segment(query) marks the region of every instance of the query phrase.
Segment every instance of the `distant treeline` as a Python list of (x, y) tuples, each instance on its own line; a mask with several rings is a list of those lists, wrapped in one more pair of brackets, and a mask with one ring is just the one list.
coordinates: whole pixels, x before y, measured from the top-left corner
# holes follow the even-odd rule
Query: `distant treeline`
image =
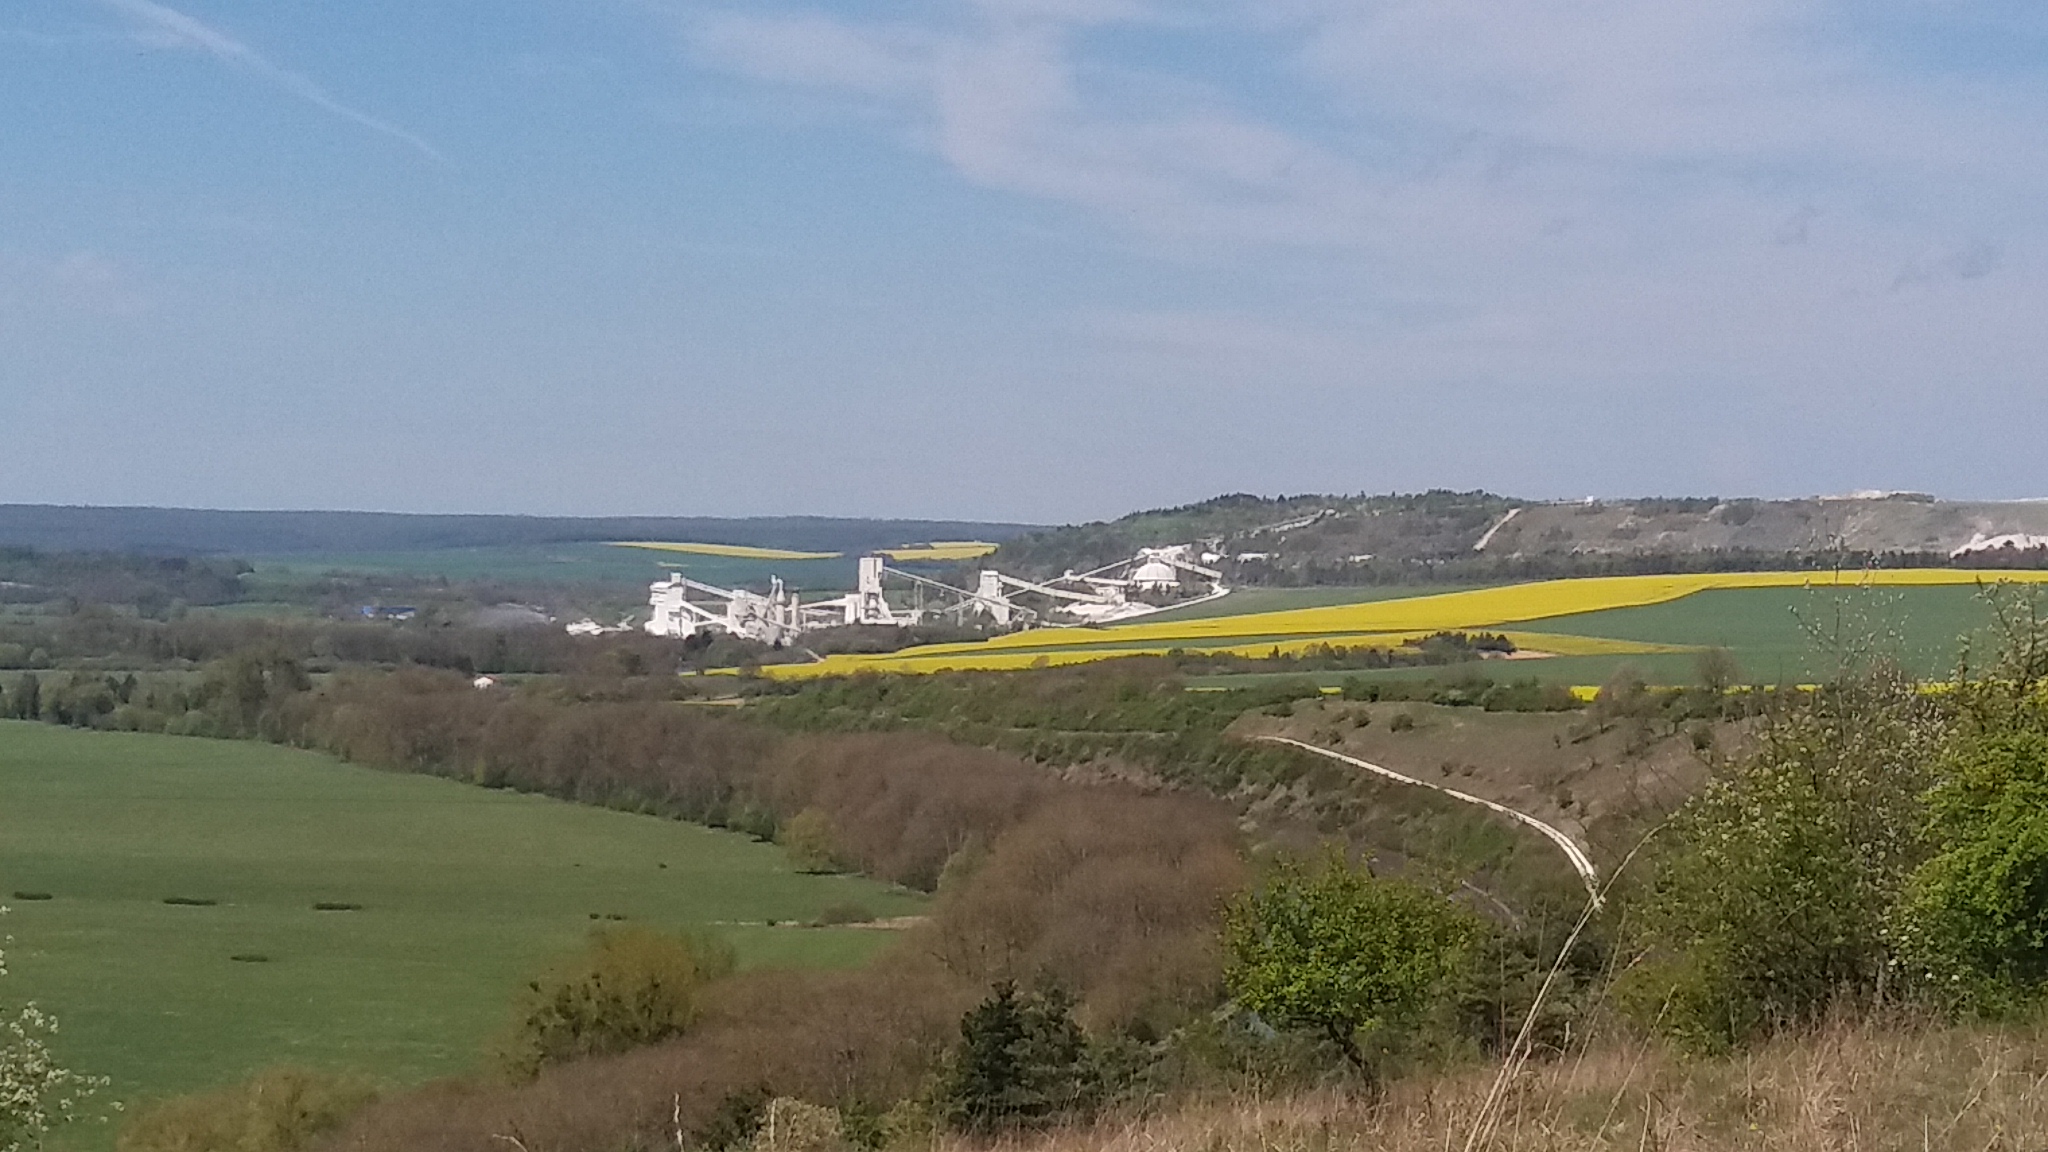
[(465, 622), (495, 605), (545, 603), (585, 604), (592, 590), (539, 582), (490, 579), (451, 580), (438, 576), (371, 572), (260, 573), (245, 560), (221, 556), (196, 557), (134, 553), (48, 551), (0, 546), (0, 606), (17, 605), (16, 615), (61, 616), (92, 608), (112, 608), (149, 620), (177, 620), (196, 610), (242, 605), (242, 610), (274, 617), (313, 614), (334, 617), (352, 616), (365, 605), (409, 605), (428, 621), (443, 623)]
[(285, 617), (262, 618), (207, 614), (160, 621), (91, 605), (61, 616), (0, 620), (0, 669), (186, 669), (253, 648), (288, 656), (318, 671), (348, 665), (419, 665), (468, 673), (508, 674), (609, 672), (624, 675), (698, 667), (737, 666), (767, 652), (764, 646), (723, 637), (688, 643), (631, 632), (596, 638), (574, 637), (555, 627), (493, 629), (434, 624), (428, 621), (362, 622)]
[(1288, 652), (1275, 645), (1269, 652), (1254, 656), (1226, 653), (1169, 651), (1167, 657), (1178, 672), (1189, 676), (1233, 672), (1296, 673), (1430, 667), (1468, 662), (1514, 653), (1517, 648), (1507, 636), (1498, 633), (1442, 631), (1391, 646), (1384, 643), (1349, 645), (1321, 643)]
[(975, 521), (893, 520), (795, 516), (748, 518), (682, 517), (549, 517), (324, 511), (230, 511), (194, 509), (0, 504), (0, 546), (66, 551), (193, 555), (228, 554), (251, 556), (317, 553), (373, 553), (613, 540), (703, 541), (816, 551), (857, 551), (936, 539), (1008, 540), (1029, 526)]
[(102, 553), (44, 552), (18, 547), (0, 547), (0, 604), (36, 604), (59, 602), (133, 605), (142, 615), (159, 616), (179, 605), (204, 606), (234, 603), (244, 597), (242, 576), (252, 570), (246, 563), (229, 559), (197, 559)]

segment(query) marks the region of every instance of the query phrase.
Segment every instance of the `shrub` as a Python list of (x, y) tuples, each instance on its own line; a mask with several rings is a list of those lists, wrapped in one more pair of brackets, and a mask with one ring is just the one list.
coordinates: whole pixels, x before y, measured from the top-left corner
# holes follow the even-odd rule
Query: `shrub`
[(1714, 693), (1725, 693), (1728, 689), (1742, 681), (1743, 671), (1737, 658), (1727, 648), (1718, 646), (1701, 650), (1696, 659), (1696, 674), (1700, 684)]
[(729, 1091), (722, 1096), (706, 1121), (695, 1130), (692, 1142), (693, 1146), (715, 1152), (724, 1152), (749, 1146), (762, 1126), (771, 1094), (765, 1087), (754, 1086)]
[(1315, 1029), (1335, 1045), (1355, 1071), (1372, 1072), (1357, 1041), (1361, 1033), (1394, 1034), (1416, 1022), (1458, 971), (1478, 924), (1467, 912), (1435, 893), (1406, 882), (1377, 877), (1332, 849), (1313, 870), (1298, 860), (1282, 859), (1264, 885), (1236, 899), (1226, 915), (1227, 985), (1239, 1002), (1275, 1025)]
[(817, 874), (841, 871), (835, 856), (835, 836), (830, 816), (814, 806), (803, 810), (784, 823), (777, 832), (791, 865), (801, 872)]
[(942, 1079), (940, 1094), (949, 1124), (973, 1134), (1034, 1127), (1092, 1109), (1100, 1099), (1101, 1085), (1085, 1035), (1072, 1017), (1072, 999), (1056, 992), (1021, 997), (1014, 984), (1004, 981), (962, 1018), (959, 1038)]
[(751, 1152), (843, 1152), (848, 1147), (841, 1116), (838, 1110), (786, 1097), (778, 1097), (768, 1101), (762, 1110), (759, 1122), (750, 1143)]
[(1591, 707), (1591, 713), (1595, 720), (1603, 723), (1622, 718), (1643, 716), (1655, 711), (1656, 704), (1654, 696), (1649, 690), (1641, 672), (1632, 665), (1625, 664), (1614, 672), (1601, 687)]
[(732, 972), (734, 961), (729, 946), (704, 938), (666, 936), (640, 927), (596, 931), (587, 950), (530, 984), (520, 1006), (518, 1024), (505, 1062), (516, 1072), (530, 1076), (549, 1064), (579, 1057), (620, 1052), (680, 1035), (696, 1020), (703, 986)]
[(1885, 922), (1911, 870), (1926, 854), (1922, 798), (1944, 729), (1911, 681), (1887, 671), (1830, 687), (1769, 717), (1753, 753), (1729, 763), (1673, 820), (1652, 858), (1654, 879), (1632, 911), (1634, 945), (1640, 958), (1618, 989), (1623, 1005), (1644, 1022), (1694, 1050), (1717, 1051), (1761, 1037), (1778, 1027), (1812, 1022), (1840, 996), (1871, 997), (1880, 990), (1892, 958)]
[(1951, 694), (1959, 723), (1940, 765), (1940, 782), (1929, 795), (1929, 834), (1938, 849), (1910, 878), (1893, 926), (1904, 958), (1953, 1004), (1996, 1015), (2035, 999), (2048, 976), (2048, 820), (2048, 638), (2041, 600), (2003, 589), (1988, 596), (2003, 642), (1987, 678), (1959, 682)]
[(359, 1078), (290, 1067), (265, 1070), (238, 1084), (208, 1092), (165, 1100), (138, 1111), (123, 1127), (117, 1143), (118, 1152), (294, 1152), (339, 1124), (352, 1112), (376, 1098), (374, 1088)]
[[(43, 1147), (43, 1139), (54, 1127), (76, 1119), (81, 1104), (108, 1082), (105, 1078), (80, 1075), (61, 1064), (46, 1044), (58, 1031), (58, 1020), (31, 1003), (9, 1014), (0, 1014), (0, 1152), (20, 1152)], [(0, 951), (0, 978), (7, 974), (4, 951)], [(8, 910), (0, 905), (0, 915)]]

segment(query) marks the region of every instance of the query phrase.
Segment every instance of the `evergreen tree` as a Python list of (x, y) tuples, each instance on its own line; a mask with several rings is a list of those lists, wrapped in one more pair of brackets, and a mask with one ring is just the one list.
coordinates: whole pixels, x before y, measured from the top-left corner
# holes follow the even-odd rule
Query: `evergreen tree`
[(1091, 1109), (1100, 1096), (1100, 1082), (1085, 1035), (1071, 1016), (1071, 998), (1056, 992), (1020, 997), (1013, 982), (998, 983), (989, 997), (966, 1014), (943, 1090), (949, 1120), (956, 1128), (979, 1133), (1037, 1126), (1066, 1115)]

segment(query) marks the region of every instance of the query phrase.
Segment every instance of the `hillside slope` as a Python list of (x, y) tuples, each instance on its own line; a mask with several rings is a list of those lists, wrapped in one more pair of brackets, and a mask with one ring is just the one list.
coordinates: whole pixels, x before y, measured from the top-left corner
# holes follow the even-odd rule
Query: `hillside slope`
[[(1039, 576), (1082, 571), (1129, 556), (1137, 547), (1196, 542), (1233, 583), (1289, 585), (1501, 579), (1638, 572), (1828, 566), (1837, 563), (1942, 566), (1958, 548), (2005, 535), (2048, 536), (2048, 502), (1952, 502), (1915, 494), (1787, 500), (1695, 498), (1567, 502), (1526, 501), (1484, 492), (1438, 491), (1415, 495), (1258, 497), (1230, 495), (1190, 506), (1137, 513), (1118, 520), (1021, 534), (1005, 542), (995, 559), (997, 566)], [(2048, 549), (1975, 552), (1962, 563), (2037, 567), (2048, 561)]]

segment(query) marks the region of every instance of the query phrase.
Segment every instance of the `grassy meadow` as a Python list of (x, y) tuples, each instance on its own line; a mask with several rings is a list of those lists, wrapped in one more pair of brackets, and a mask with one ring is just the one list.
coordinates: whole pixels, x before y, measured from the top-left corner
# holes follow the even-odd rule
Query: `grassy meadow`
[(129, 1102), (229, 1081), (259, 1067), (286, 1062), (358, 1070), (395, 1084), (473, 1068), (509, 1018), (515, 991), (554, 957), (576, 949), (594, 926), (616, 923), (713, 931), (732, 942), (744, 966), (848, 966), (861, 964), (892, 938), (884, 928), (801, 928), (829, 906), (855, 903), (882, 918), (920, 913), (921, 898), (862, 878), (796, 874), (778, 848), (732, 833), (435, 779), (375, 772), (305, 752), (252, 743), (94, 732), (0, 721), (0, 900), (14, 909), (1, 927), (14, 938), (0, 995), (38, 1001), (63, 1019), (62, 1056), (80, 1069), (113, 1077), (112, 1098)]

